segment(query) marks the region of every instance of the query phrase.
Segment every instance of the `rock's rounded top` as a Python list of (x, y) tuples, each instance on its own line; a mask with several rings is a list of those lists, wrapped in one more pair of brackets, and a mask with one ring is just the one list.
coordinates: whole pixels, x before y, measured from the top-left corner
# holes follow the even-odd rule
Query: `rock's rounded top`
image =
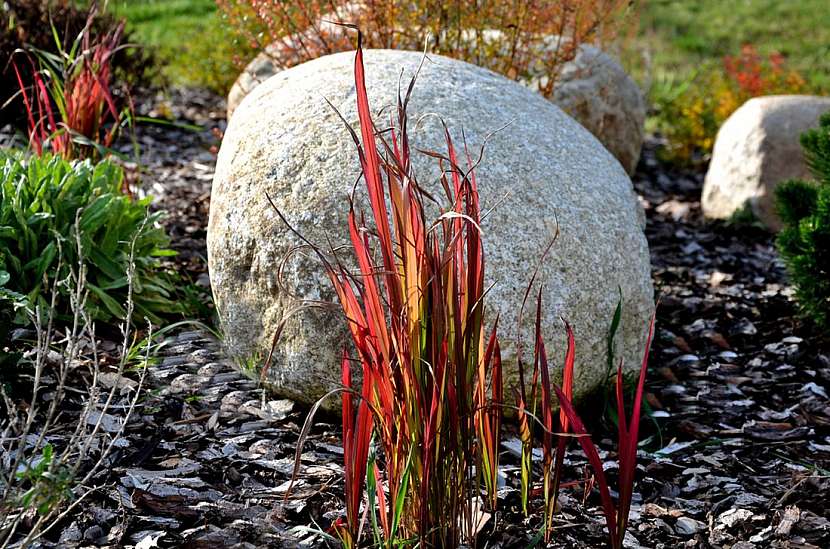
[[(506, 113), (522, 114), (537, 108), (558, 117), (557, 121), (564, 131), (577, 131), (579, 125), (537, 93), (488, 69), (440, 55), (430, 54), (425, 57), (421, 52), (394, 50), (374, 49), (364, 51), (367, 86), (370, 94), (375, 93), (373, 108), (394, 108), (399, 89), (404, 96), (410, 79), (421, 66), (413, 96), (413, 104), (417, 106), (420, 99), (435, 95), (443, 102), (441, 116), (449, 121), (463, 113), (465, 127), (474, 126), (462, 102), (473, 97), (481, 98), (481, 104), (467, 107), (492, 115), (491, 100), (486, 94), (495, 92), (500, 96), (499, 107), (508, 107)], [(258, 104), (269, 96), (287, 89), (312, 89), (321, 98), (331, 99), (340, 112), (355, 111), (353, 94), (346, 97), (326, 97), (323, 90), (340, 88), (343, 82), (353, 85), (354, 50), (323, 56), (277, 73), (253, 89), (238, 106), (239, 113), (248, 105)], [(508, 97), (521, 102), (509, 105)], [(489, 124), (490, 131), (498, 129), (497, 125)], [(229, 127), (234, 125), (235, 115), (229, 122)], [(535, 117), (525, 116), (530, 123)]]
[(830, 97), (802, 95), (776, 95), (752, 98), (739, 107), (724, 123), (718, 131), (702, 194), (702, 206), (705, 216), (716, 219), (727, 219), (746, 209), (773, 231), (780, 229), (781, 224), (775, 210), (774, 189), (779, 183), (787, 179), (811, 177), (800, 147), (800, 136), (804, 131), (817, 126), (821, 115), (830, 110)]
[[(488, 292), (488, 319), (499, 313), (504, 362), (515, 361), (516, 322), (524, 290), (542, 253), (559, 228), (560, 234), (550, 255), (541, 263), (540, 274), (545, 286), (543, 328), (551, 348), (562, 352), (565, 338), (560, 315), (573, 324), (577, 338), (577, 394), (584, 394), (604, 379), (606, 336), (621, 287), (626, 300), (619, 351), (631, 368), (638, 364), (653, 302), (648, 249), (642, 230), (645, 219), (627, 174), (609, 152), (584, 128), (536, 92), (488, 70), (441, 56), (394, 50), (365, 50), (367, 93), (380, 130), (394, 117), (398, 91), (404, 96), (412, 75), (421, 67), (408, 109), (414, 166), (420, 184), (437, 197), (441, 197), (438, 163), (415, 149), (446, 152), (443, 119), (459, 149), (465, 139), (473, 159), (487, 142), (477, 173), (482, 212)], [(266, 200), (266, 192), (299, 232), (327, 250), (347, 243), (348, 198), (360, 173), (353, 141), (333, 107), (356, 128), (354, 51), (325, 56), (279, 73), (247, 95), (230, 121), (219, 154), (212, 192), (208, 247), (212, 286), (229, 346), (234, 353), (266, 355), (275, 327), (287, 317), (271, 371), (271, 383), (283, 394), (308, 402), (338, 384), (339, 358), (345, 337), (343, 318), (329, 311), (296, 309), (301, 299), (334, 299), (333, 291), (320, 265), (278, 219)], [(366, 204), (360, 184), (355, 201)]]
[[(582, 43), (576, 50), (574, 59), (563, 63), (551, 100), (590, 131), (620, 162), (629, 175), (635, 171), (643, 142), (646, 105), (642, 91), (616, 60), (598, 48)], [(240, 74), (228, 94), (227, 111), (229, 120), (246, 95), (280, 71), (275, 62), (285, 45), (276, 41), (254, 58)], [(529, 76), (521, 82), (534, 89), (546, 88), (548, 68), (541, 63), (529, 67)], [(504, 42), (502, 32), (495, 30), (486, 30), (475, 36), (490, 48)], [(554, 55), (561, 46), (559, 37), (549, 36), (543, 46)], [(321, 26), (331, 32), (334, 40), (343, 39), (343, 29), (324, 22)]]

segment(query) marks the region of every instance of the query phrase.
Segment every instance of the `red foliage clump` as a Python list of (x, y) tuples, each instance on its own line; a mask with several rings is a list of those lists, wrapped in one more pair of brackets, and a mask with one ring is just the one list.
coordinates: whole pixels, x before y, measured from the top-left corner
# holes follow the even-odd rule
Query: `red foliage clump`
[(737, 87), (738, 94), (744, 97), (755, 97), (775, 93), (783, 89), (797, 90), (804, 86), (804, 80), (796, 73), (786, 69), (784, 56), (779, 53), (772, 53), (765, 60), (753, 45), (749, 44), (743, 46), (738, 56), (725, 56), (723, 62), (725, 71), (727, 76)]
[[(424, 151), (439, 162), (446, 207), (435, 222), (426, 222), (426, 203), (437, 201), (419, 185), (411, 160), (406, 109), (414, 80), (398, 103), (397, 118), (388, 130), (378, 131), (374, 124), (366, 90), (361, 40), (354, 61), (359, 131), (349, 129), (355, 142), (370, 210), (366, 216), (349, 199), (348, 232), (359, 272), (353, 273), (335, 255), (333, 260), (295, 230), (271, 200), (279, 218), (319, 257), (333, 285), (346, 318), (357, 357), (352, 359), (344, 349), (341, 375), (342, 410), (346, 515), (331, 526), (345, 547), (357, 546), (364, 524), (371, 524), (375, 546), (389, 547), (412, 542), (425, 547), (458, 547), (462, 542), (475, 546), (484, 511), (497, 510), (499, 449), (504, 403), (502, 365), (496, 322), (485, 335), (485, 263), (475, 165), (465, 145), (460, 155), (445, 125), (446, 153)], [(624, 418), (622, 366), (617, 377), (620, 476), (619, 501), (615, 507), (597, 451), (571, 403), (576, 350), (573, 333), (566, 323), (567, 341), (562, 388), (552, 383), (541, 327), (541, 290), (537, 298), (533, 373), (529, 392), (522, 361), (518, 356), (520, 381), (516, 396), (522, 451), (522, 490), (524, 507), (532, 490), (532, 455), (535, 424), (542, 430), (545, 539), (550, 539), (569, 433), (577, 438), (595, 471), (613, 548), (621, 548), (632, 496), (641, 403), (647, 362), (644, 357), (630, 420)], [(302, 429), (295, 457), (295, 475), (318, 402)], [(352, 385), (352, 363), (359, 365), (363, 380), (359, 390)], [(376, 444), (382, 452), (383, 469), (371, 448)], [(558, 398), (561, 413), (554, 415), (554, 395)], [(361, 510), (365, 489), (369, 506)], [(533, 275), (526, 296), (535, 284)]]
[[(13, 66), (26, 112), (30, 147), (40, 156), (47, 148), (65, 158), (74, 158), (103, 155), (112, 144), (124, 121), (129, 119), (130, 108), (119, 112), (114, 95), (112, 71), (113, 57), (121, 48), (124, 25), (122, 21), (107, 33), (93, 37), (90, 30), (97, 14), (94, 5), (90, 11), (87, 24), (70, 49), (65, 49), (58, 43), (60, 55), (52, 55), (36, 50), (24, 54), (31, 70), (23, 73), (15, 60)], [(27, 85), (21, 74), (31, 73), (33, 82)]]

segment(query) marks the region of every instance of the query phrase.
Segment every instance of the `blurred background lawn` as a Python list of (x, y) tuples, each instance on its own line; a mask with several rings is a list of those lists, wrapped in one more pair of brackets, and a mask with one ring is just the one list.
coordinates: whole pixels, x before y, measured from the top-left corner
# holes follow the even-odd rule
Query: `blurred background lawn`
[(205, 87), (221, 94), (225, 94), (246, 62), (255, 55), (254, 51), (235, 37), (230, 29), (226, 28), (218, 11), (215, 0), (111, 0), (109, 6), (113, 12), (125, 18), (132, 35), (141, 45), (153, 49), (164, 65), (160, 73), (172, 84)]
[(754, 44), (761, 54), (781, 53), (786, 59), (788, 67), (801, 74), (812, 88), (830, 89), (830, 0), (644, 0), (639, 7), (639, 29), (631, 44), (626, 45), (626, 61), (637, 61), (638, 69), (635, 73), (643, 85), (648, 80), (642, 72), (642, 59), (631, 59), (637, 56), (650, 57), (652, 79), (667, 78), (682, 78), (708, 63), (720, 63), (724, 56), (738, 54), (743, 44)]

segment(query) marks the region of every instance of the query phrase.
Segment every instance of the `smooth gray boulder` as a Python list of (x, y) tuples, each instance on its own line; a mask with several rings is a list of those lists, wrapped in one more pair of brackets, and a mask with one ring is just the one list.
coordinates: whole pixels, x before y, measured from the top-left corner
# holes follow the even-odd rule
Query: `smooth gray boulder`
[[(618, 335), (619, 353), (631, 369), (639, 365), (648, 324), (654, 305), (643, 213), (626, 172), (594, 136), (536, 92), (485, 69), (439, 56), (429, 56), (416, 83), (409, 110), (411, 140), (416, 148), (444, 151), (441, 116), (459, 144), (462, 126), (473, 155), (490, 135), (478, 173), (482, 212), (490, 212), (482, 222), (488, 284), (487, 319), (501, 313), (500, 330), (508, 387), (515, 381), (517, 315), (530, 275), (559, 224), (561, 235), (539, 270), (544, 284), (544, 332), (555, 364), (560, 371), (565, 339), (560, 316), (572, 323), (577, 341), (576, 393), (579, 398), (605, 380), (606, 368), (606, 337), (621, 287), (625, 299), (622, 326)], [(353, 51), (323, 57), (279, 73), (257, 88), (241, 104), (225, 131), (213, 184), (207, 241), (211, 282), (228, 348), (235, 356), (265, 356), (279, 324), (285, 322), (268, 376), (273, 389), (286, 396), (308, 404), (339, 384), (339, 358), (347, 338), (343, 314), (332, 308), (301, 308), (303, 300), (334, 301), (336, 296), (319, 262), (282, 223), (266, 200), (266, 192), (297, 230), (324, 249), (347, 245), (347, 198), (360, 171), (352, 139), (325, 97), (355, 126), (357, 122), (353, 69)], [(404, 87), (423, 57), (418, 52), (370, 50), (365, 52), (368, 93), (373, 111), (388, 107), (376, 121), (382, 126), (394, 108), (402, 71)], [(439, 197), (436, 161), (417, 153), (414, 160), (420, 183)], [(360, 186), (356, 200), (365, 210), (366, 197)]]
[[(642, 91), (617, 61), (594, 46), (583, 44), (577, 48), (575, 58), (564, 64), (558, 77), (551, 100), (596, 136), (605, 147), (617, 158), (629, 174), (633, 174), (638, 162), (644, 138), (644, 125), (646, 113), (646, 104)], [(281, 70), (275, 62), (277, 51), (287, 50), (282, 42), (276, 42), (255, 57), (240, 74), (229, 92), (227, 103), (227, 118), (231, 118), (235, 110), (247, 94), (259, 85)], [(341, 44), (349, 41), (348, 31), (342, 27), (322, 22), (319, 29), (328, 34), (330, 43)], [(481, 38), (484, 42), (500, 40), (500, 32), (486, 30)], [(532, 76), (524, 83), (535, 89), (545, 84), (542, 78)], [(546, 47), (552, 51), (556, 49), (556, 37), (550, 37), (546, 42)], [(349, 9), (358, 10), (348, 3)], [(340, 19), (349, 19), (348, 14)], [(314, 40), (313, 35), (305, 40)]]
[(727, 119), (717, 134), (709, 167), (705, 178), (701, 203), (704, 215), (714, 219), (728, 219), (747, 208), (770, 230), (780, 230), (781, 222), (777, 215), (774, 202), (774, 188), (787, 179), (812, 179), (811, 174), (805, 162), (799, 140), (801, 133), (818, 126), (820, 116), (830, 110), (830, 97), (788, 95), (757, 97), (746, 102)]

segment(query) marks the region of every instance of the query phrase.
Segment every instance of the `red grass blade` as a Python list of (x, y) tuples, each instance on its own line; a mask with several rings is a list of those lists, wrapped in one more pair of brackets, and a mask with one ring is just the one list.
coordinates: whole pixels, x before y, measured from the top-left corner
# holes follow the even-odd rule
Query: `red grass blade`
[(553, 388), (559, 400), (560, 407), (564, 412), (571, 426), (571, 430), (578, 435), (577, 439), (594, 471), (599, 488), (602, 506), (611, 540), (618, 540), (616, 510), (610, 492), (602, 463), (595, 445), (590, 438), (580, 418), (576, 412), (571, 402), (560, 388), (554, 385)]
[[(374, 126), (372, 121), (365, 81), (365, 73), (361, 43), (361, 37), (359, 33), (358, 46), (355, 61), (355, 79), (357, 98), (357, 106), (364, 154), (362, 160), (364, 175), (376, 226), (379, 237), (381, 251), (387, 276), (395, 271), (395, 261), (392, 253), (393, 247), (389, 226), (388, 216), (384, 196), (383, 183), (380, 171), (380, 159), (375, 141)], [(400, 303), (390, 295), (390, 301), (394, 304)], [(391, 292), (394, 285), (389, 284), (387, 289)]]
[(12, 58), (12, 64), (23, 100), (27, 116), (30, 142), (39, 156), (42, 155), (42, 142), (38, 137), (36, 131), (36, 125), (33, 110), (26, 91), (26, 87), (22, 79), (17, 63)]
[(625, 529), (627, 525), (633, 491), (636, 462), (642, 399), (647, 371), (649, 352), (654, 332), (656, 313), (651, 318), (643, 359), (641, 364), (634, 402), (627, 427), (625, 423), (625, 411), (622, 394), (623, 390), (622, 368), (618, 369), (617, 384), (618, 414), (620, 435), (619, 446), (619, 467), (620, 485), (619, 514), (618, 518), (619, 530), (618, 534), (620, 538), (617, 542), (621, 545)]

